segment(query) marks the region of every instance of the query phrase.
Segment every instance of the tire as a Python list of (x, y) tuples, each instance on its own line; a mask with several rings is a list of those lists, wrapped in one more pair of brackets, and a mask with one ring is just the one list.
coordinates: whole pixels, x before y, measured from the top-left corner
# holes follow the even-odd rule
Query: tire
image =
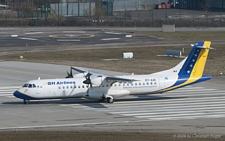
[(107, 103), (113, 103), (115, 101), (111, 98), (107, 98)]
[(29, 100), (24, 99), (24, 104), (27, 104), (25, 105), (29, 104)]

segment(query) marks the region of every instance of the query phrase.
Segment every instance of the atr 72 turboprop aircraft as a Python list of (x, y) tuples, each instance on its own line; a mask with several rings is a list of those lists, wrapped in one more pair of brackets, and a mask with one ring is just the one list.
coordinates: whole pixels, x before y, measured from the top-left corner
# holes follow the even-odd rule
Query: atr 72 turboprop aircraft
[[(203, 73), (208, 54), (210, 48), (211, 42), (209, 41), (203, 41), (192, 45), (192, 48), (188, 56), (176, 66), (170, 69), (163, 71), (151, 74), (137, 75), (109, 76), (101, 74), (93, 73), (85, 69), (77, 67), (71, 67), (70, 72), (66, 78), (58, 79), (42, 79), (32, 80), (25, 83), (23, 87), (14, 92), (14, 96), (24, 100), (24, 104), (28, 104), (30, 100), (51, 99), (74, 98), (87, 98), (106, 101), (109, 103), (113, 103), (115, 98), (123, 97), (130, 95), (147, 94), (156, 93), (161, 93), (182, 87), (211, 79), (211, 76), (207, 76), (203, 75)], [(75, 75), (72, 74), (72, 70), (78, 71), (79, 73)]]

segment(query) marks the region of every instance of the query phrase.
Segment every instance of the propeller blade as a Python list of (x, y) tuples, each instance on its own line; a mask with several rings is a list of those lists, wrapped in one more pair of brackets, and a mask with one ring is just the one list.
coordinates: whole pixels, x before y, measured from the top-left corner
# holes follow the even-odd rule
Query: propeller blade
[(88, 72), (85, 76), (85, 79), (87, 79), (82, 82), (85, 84), (91, 85), (90, 86), (92, 89), (92, 84), (90, 76), (92, 75), (89, 70)]
[(70, 74), (67, 70), (67, 74), (66, 78), (73, 78), (72, 70), (72, 66), (70, 69)]

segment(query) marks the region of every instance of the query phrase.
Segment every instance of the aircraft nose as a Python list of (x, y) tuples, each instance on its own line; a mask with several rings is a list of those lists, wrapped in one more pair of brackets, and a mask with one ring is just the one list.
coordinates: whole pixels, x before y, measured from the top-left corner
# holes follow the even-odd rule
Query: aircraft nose
[(23, 99), (27, 99), (29, 97), (27, 96), (19, 91), (20, 90), (18, 90), (14, 92), (13, 95), (18, 98)]
[(34, 97), (33, 99), (30, 95), (29, 97), (29, 94), (26, 94), (20, 91), (20, 89), (16, 91), (13, 93), (14, 96), (18, 98), (23, 99), (29, 100), (34, 99)]
[(22, 92), (21, 94), (18, 90), (14, 92), (13, 95), (18, 98), (19, 98), (23, 99), (21, 98), (22, 96)]

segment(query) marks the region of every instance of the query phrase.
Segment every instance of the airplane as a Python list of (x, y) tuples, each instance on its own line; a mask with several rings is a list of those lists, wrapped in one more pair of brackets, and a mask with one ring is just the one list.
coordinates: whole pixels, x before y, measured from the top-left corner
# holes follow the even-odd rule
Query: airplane
[[(32, 80), (25, 83), (23, 87), (14, 92), (14, 96), (18, 98), (23, 99), (24, 104), (28, 104), (31, 100), (52, 99), (75, 98), (83, 98), (94, 99), (102, 101), (106, 101), (108, 103), (113, 103), (115, 98), (123, 97), (128, 95), (149, 94), (161, 93), (173, 90), (178, 88), (208, 80), (209, 80), (213, 77), (209, 76), (203, 75), (204, 68), (205, 66), (209, 51), (209, 49), (214, 49), (210, 47), (212, 41), (200, 41), (193, 45), (191, 50), (188, 56), (176, 66), (170, 69), (150, 74), (135, 75), (133, 74), (130, 75), (112, 76), (96, 73), (86, 69), (79, 67), (71, 67), (69, 72), (67, 72), (68, 77), (59, 79), (42, 79)], [(74, 70), (80, 73), (73, 75), (72, 72)]]

